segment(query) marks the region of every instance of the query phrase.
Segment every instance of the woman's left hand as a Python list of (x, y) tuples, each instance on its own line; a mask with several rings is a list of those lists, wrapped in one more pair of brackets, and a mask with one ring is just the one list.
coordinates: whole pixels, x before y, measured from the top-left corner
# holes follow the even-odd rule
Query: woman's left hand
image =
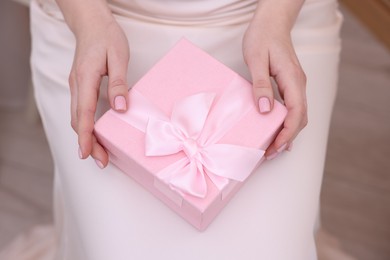
[[(267, 113), (272, 110), (274, 101), (274, 95), (271, 83), (271, 77), (275, 80), (280, 94), (283, 99), (288, 112), (282, 129), (279, 133), (274, 141), (269, 147), (266, 152), (266, 159), (272, 159), (286, 149), (290, 149), (294, 139), (298, 134), (307, 124), (308, 120), (307, 113), (306, 90), (306, 77), (301, 67), (293, 47), (290, 32), (295, 18), (290, 20), (281, 14), (275, 14), (275, 12), (283, 12), (283, 8), (267, 8), (271, 5), (266, 4), (258, 6), (256, 13), (247, 30), (244, 36), (243, 43), (243, 55), (252, 76), (254, 99), (259, 108), (259, 113)], [(296, 14), (300, 11), (298, 7)]]

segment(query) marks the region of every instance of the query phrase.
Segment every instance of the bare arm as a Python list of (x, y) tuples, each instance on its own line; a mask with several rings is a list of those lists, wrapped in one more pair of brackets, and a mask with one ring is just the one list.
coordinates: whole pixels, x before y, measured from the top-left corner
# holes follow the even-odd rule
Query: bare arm
[(56, 1), (62, 12), (64, 16), (65, 20), (69, 27), (75, 35), (79, 35), (83, 31), (87, 30), (97, 22), (113, 20), (113, 17), (107, 5), (107, 0), (82, 0), (84, 1), (76, 0), (56, 0)]

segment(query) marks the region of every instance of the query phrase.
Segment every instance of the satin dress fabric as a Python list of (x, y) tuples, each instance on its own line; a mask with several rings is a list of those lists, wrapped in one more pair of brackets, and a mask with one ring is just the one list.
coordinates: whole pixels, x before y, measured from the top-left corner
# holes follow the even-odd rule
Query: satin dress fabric
[[(264, 162), (209, 227), (203, 232), (199, 232), (135, 182), (112, 165), (103, 170), (98, 168), (93, 159), (82, 160), (78, 158), (77, 136), (70, 127), (70, 97), (68, 78), (75, 52), (75, 39), (54, 2), (50, 0), (33, 0), (31, 6), (32, 57), (31, 64), (36, 99), (55, 164), (55, 184), (54, 192), (56, 231), (60, 244), (56, 259), (67, 260), (127, 260), (131, 259), (192, 260), (259, 260), (263, 259), (282, 260), (316, 259), (313, 231), (317, 216), (330, 119), (337, 88), (338, 69), (340, 46), (339, 32), (342, 21), (336, 0), (307, 0), (303, 7), (292, 32), (294, 47), (307, 77), (307, 93), (309, 116), (309, 124), (297, 137), (292, 151), (283, 153), (273, 160)], [(110, 2), (110, 7), (129, 40), (131, 57), (128, 72), (129, 87), (133, 84), (181, 38), (185, 37), (237, 72), (250, 80), (249, 74), (242, 56), (242, 38), (256, 5), (255, 1), (221, 0), (200, 1), (180, 0), (159, 1), (155, 0), (131, 1), (118, 0)], [(97, 119), (108, 107), (105, 82), (103, 82), (98, 108)]]

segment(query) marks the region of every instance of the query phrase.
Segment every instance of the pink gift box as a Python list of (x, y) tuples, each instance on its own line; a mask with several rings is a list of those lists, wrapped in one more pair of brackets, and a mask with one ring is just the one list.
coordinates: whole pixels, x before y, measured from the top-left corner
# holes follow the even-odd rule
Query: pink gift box
[(156, 65), (139, 80), (129, 92), (129, 110), (125, 113), (118, 113), (110, 109), (96, 122), (95, 133), (99, 141), (109, 152), (111, 162), (142, 185), (153, 194), (199, 230), (205, 229), (240, 188), (248, 177), (263, 161), (262, 156), (265, 150), (273, 140), (283, 123), (286, 113), (286, 108), (275, 100), (273, 111), (265, 115), (260, 114), (253, 101), (251, 84), (236, 73), (184, 39), (176, 44)]

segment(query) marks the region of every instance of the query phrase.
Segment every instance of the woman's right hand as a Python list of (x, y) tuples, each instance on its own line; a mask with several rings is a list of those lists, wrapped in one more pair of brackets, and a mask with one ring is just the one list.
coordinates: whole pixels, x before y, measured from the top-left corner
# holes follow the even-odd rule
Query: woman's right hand
[(111, 107), (117, 111), (122, 112), (127, 110), (127, 93), (128, 89), (126, 81), (129, 58), (129, 47), (127, 39), (123, 31), (112, 15), (107, 6), (102, 5), (100, 9), (96, 9), (98, 5), (92, 6), (80, 15), (72, 14), (67, 15), (63, 10), (74, 6), (68, 6), (69, 2), (64, 1), (62, 10), (69, 26), (74, 33), (76, 38), (76, 49), (73, 64), (70, 74), (69, 81), (71, 96), (71, 126), (78, 135), (79, 153), (79, 158), (84, 159), (91, 155), (95, 160), (97, 164), (100, 168), (104, 168), (108, 162), (108, 155), (104, 149), (98, 142), (93, 133), (94, 127), (94, 120), (99, 94), (100, 83), (103, 76), (108, 76), (108, 97)]
[(243, 50), (244, 58), (251, 73), (253, 84), (253, 92), (256, 105), (258, 105), (260, 113), (267, 113), (271, 111), (274, 103), (274, 95), (271, 81), (271, 77), (275, 80), (279, 93), (283, 99), (287, 110), (287, 114), (282, 128), (271, 145), (267, 149), (265, 156), (269, 160), (274, 158), (286, 149), (290, 151), (293, 140), (307, 124), (306, 77), (294, 49), (291, 37), (291, 31), (303, 3), (303, 0), (261, 0), (243, 38)]

